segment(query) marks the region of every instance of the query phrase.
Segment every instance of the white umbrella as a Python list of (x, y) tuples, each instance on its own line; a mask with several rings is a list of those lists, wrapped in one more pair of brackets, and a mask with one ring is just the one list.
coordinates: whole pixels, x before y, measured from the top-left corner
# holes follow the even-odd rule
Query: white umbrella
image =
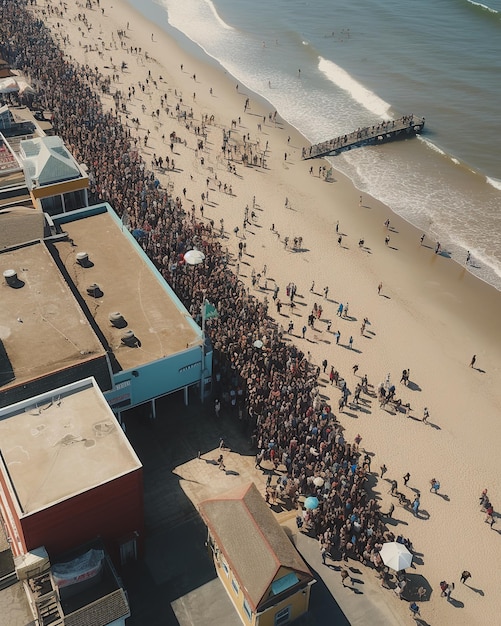
[(318, 476), (313, 480), (313, 484), (318, 487), (322, 487), (324, 484), (324, 480), (322, 477)]
[(259, 349), (263, 347), (264, 344), (263, 343), (261, 340), (258, 339), (253, 342), (253, 346)]
[(19, 86), (15, 78), (9, 77), (4, 79), (0, 80), (0, 93), (10, 93), (19, 91)]
[(193, 249), (188, 251), (184, 254), (184, 259), (187, 264), (192, 265), (197, 265), (203, 262), (205, 258), (204, 253), (198, 250)]
[(380, 554), (382, 560), (385, 565), (396, 571), (407, 569), (412, 564), (413, 556), (403, 544), (396, 542), (387, 542), (381, 547)]

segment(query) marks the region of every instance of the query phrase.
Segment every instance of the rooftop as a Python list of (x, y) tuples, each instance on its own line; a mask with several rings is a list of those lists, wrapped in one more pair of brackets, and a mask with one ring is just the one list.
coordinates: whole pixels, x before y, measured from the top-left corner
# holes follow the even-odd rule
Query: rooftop
[(200, 505), (200, 512), (211, 533), (233, 572), (239, 581), (241, 587), (245, 588), (254, 610), (268, 600), (269, 594), (277, 595), (291, 586), (285, 572), (280, 572), (283, 576), (274, 582), (275, 578), (283, 567), (297, 574), (295, 582), (313, 580), (312, 574), (265, 502), (254, 483), (250, 483), (214, 498), (203, 501)]
[(115, 479), (141, 467), (140, 462), (94, 380), (86, 379), (0, 410), (0, 452), (22, 516), (44, 508)]
[[(14, 170), (18, 170), (21, 169), (20, 165), (15, 155), (8, 144), (8, 143), (0, 133), (0, 175), (3, 175), (5, 173), (9, 173)], [(2, 114), (2, 108), (0, 108), (0, 117)]]
[[(65, 626), (105, 626), (121, 618), (131, 616), (128, 601), (111, 561), (100, 540), (79, 548), (59, 557), (52, 565), (53, 581), (59, 586), (60, 603), (64, 616)], [(79, 572), (82, 578), (79, 582), (71, 579)]]
[(6, 116), (11, 116), (10, 110), (6, 107), (0, 107), (0, 207), (13, 205), (22, 202), (26, 202), (31, 205), (31, 199), (28, 192), (24, 172), (13, 147), (12, 142), (16, 143), (16, 139), (8, 139), (4, 137), (1, 131), (2, 121)]
[[(128, 231), (123, 232), (119, 220), (107, 211), (89, 216), (89, 210), (66, 213), (60, 227), (68, 234), (68, 240), (60, 240), (54, 245), (69, 275), (82, 296), (111, 349), (121, 369), (128, 370), (182, 351), (201, 338), (187, 311), (180, 304), (168, 285), (148, 261)], [(121, 342), (121, 338), (127, 330), (132, 330), (139, 341), (136, 347), (128, 347)], [(124, 318), (124, 328), (117, 328), (110, 323), (109, 315), (118, 311)], [(76, 255), (79, 251), (88, 253), (90, 262), (86, 268), (76, 262)], [(95, 298), (87, 293), (87, 287), (96, 283), (101, 291), (100, 297)], [(82, 220), (78, 216), (86, 215)]]
[(25, 591), (21, 582), (16, 583), (0, 590), (0, 614), (2, 623), (12, 626), (36, 626)]
[(104, 358), (106, 353), (96, 334), (91, 327), (43, 241), (33, 243), (0, 251), (0, 271), (15, 270), (19, 280), (15, 287), (9, 287), (3, 279), (0, 285), (0, 396), (7, 389), (77, 365), (94, 362), (99, 357)]
[(82, 173), (76, 161), (64, 144), (63, 140), (56, 136), (46, 136), (20, 141), (21, 155), (30, 187), (35, 187), (53, 184), (82, 177)]
[(44, 238), (44, 216), (42, 211), (31, 206), (26, 206), (12, 206), (8, 208), (0, 208), (0, 250), (6, 248), (14, 246), (22, 243)]

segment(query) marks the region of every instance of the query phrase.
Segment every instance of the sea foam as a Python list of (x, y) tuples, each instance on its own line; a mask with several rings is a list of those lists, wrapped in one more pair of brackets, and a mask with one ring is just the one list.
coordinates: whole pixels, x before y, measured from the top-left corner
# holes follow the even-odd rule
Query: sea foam
[(500, 12), (499, 11), (481, 3), (475, 2), (472, 0), (467, 0), (468, 3), (483, 10), (487, 11), (491, 13), (497, 14)]
[(501, 180), (490, 177), (486, 177), (486, 182), (490, 185), (496, 189), (501, 191)]
[(383, 119), (390, 119), (389, 111), (391, 106), (356, 80), (346, 71), (331, 61), (319, 56), (318, 68), (324, 75), (327, 79), (346, 92), (357, 102), (369, 111)]

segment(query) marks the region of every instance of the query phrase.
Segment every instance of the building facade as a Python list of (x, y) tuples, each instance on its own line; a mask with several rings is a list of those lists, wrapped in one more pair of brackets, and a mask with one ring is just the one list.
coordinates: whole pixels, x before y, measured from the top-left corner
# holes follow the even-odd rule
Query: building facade
[(207, 544), (212, 554), (217, 573), (225, 588), (242, 622), (247, 626), (282, 626), (291, 622), (308, 611), (311, 585), (315, 582), (313, 575), (278, 522), (253, 483), (200, 503), (200, 512), (208, 530)]

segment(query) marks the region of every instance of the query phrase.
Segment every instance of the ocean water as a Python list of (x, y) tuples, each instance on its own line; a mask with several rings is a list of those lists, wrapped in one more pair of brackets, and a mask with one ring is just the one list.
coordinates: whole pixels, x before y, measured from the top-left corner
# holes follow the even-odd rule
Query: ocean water
[(471, 271), (501, 290), (501, 112), (501, 0), (487, 0), (486, 4), (467, 0), (359, 0), (353, 3), (331, 0), (129, 0), (135, 7), (160, 24), (183, 44), (223, 66), (236, 80), (268, 100), (281, 116), (315, 143), (381, 120), (412, 113), (426, 118), (425, 132), (420, 138), (379, 146), (359, 148), (331, 158), (335, 167), (350, 177), (359, 189), (385, 202), (391, 209), (440, 242), (453, 258), (463, 263), (468, 249), (472, 255)]

